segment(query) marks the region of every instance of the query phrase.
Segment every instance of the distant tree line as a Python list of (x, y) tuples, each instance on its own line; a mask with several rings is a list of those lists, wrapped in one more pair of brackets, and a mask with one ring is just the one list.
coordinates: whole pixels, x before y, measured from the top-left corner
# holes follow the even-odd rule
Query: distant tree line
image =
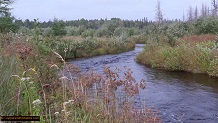
[[(52, 27), (52, 25), (58, 21), (59, 22), (64, 23), (65, 26), (72, 26), (77, 27), (82, 26), (86, 29), (98, 29), (103, 25), (106, 23), (113, 24), (113, 26), (119, 26), (127, 28), (133, 28), (133, 27), (142, 29), (143, 28), (153, 22), (147, 20), (149, 19), (145, 18), (138, 20), (122, 20), (119, 18), (111, 18), (110, 20), (106, 19), (99, 19), (89, 20), (82, 18), (82, 19), (66, 21), (54, 19), (53, 21), (41, 22), (40, 23), (39, 27), (41, 28), (45, 28)], [(30, 29), (34, 27), (34, 20), (30, 20), (28, 19), (24, 20), (16, 19), (14, 23), (19, 26), (23, 26)]]
[[(95, 36), (100, 37), (123, 36), (132, 36), (142, 34), (151, 34), (151, 32), (155, 34), (168, 32), (175, 33), (176, 28), (177, 30), (178, 35), (189, 34), (198, 33), (196, 34), (207, 33), (214, 33), (214, 34), (218, 33), (218, 21), (217, 16), (218, 0), (211, 0), (211, 8), (204, 4), (203, 3), (200, 9), (197, 6), (194, 8), (190, 6), (187, 12), (187, 17), (183, 13), (183, 19), (165, 20), (161, 9), (161, 5), (160, 1), (157, 1), (155, 19), (157, 20), (153, 21), (149, 20), (145, 17), (143, 19), (133, 20), (123, 20), (119, 18), (103, 19), (97, 19), (89, 20), (82, 18), (82, 19), (66, 21), (62, 20), (55, 19), (47, 21), (41, 22), (37, 22), (38, 24), (37, 26), (42, 33), (47, 36), (51, 35), (58, 36), (62, 36), (66, 35), (73, 36), (91, 37)], [(34, 20), (30, 20), (28, 19), (24, 20), (12, 18), (10, 14), (10, 8), (7, 7), (13, 2), (9, 0), (0, 0), (0, 33), (12, 31), (15, 32), (17, 31), (23, 33), (30, 34), (36, 26)]]

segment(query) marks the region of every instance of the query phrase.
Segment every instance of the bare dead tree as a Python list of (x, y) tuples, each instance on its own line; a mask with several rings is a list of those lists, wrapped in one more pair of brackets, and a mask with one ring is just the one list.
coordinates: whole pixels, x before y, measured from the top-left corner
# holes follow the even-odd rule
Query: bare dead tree
[(212, 0), (212, 5), (213, 7), (212, 12), (212, 16), (217, 16), (218, 5), (217, 4), (218, 1), (216, 0)]
[(163, 16), (160, 5), (160, 1), (159, 0), (157, 1), (156, 10), (156, 21), (159, 23), (157, 24), (161, 24), (163, 20)]
[(198, 18), (198, 10), (196, 5), (194, 15), (194, 19), (197, 20)]
[(205, 9), (205, 6), (202, 2), (201, 15), (202, 17), (206, 17), (206, 13), (207, 13)]
[(188, 21), (191, 22), (193, 21), (193, 9), (190, 5), (188, 12)]
[(183, 22), (185, 22), (185, 15), (183, 11)]

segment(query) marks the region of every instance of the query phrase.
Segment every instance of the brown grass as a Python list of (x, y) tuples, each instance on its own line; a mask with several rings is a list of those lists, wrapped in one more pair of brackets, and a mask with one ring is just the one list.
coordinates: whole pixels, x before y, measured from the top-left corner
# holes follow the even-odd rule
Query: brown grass
[(201, 34), (203, 35), (195, 35), (189, 36), (185, 36), (179, 39), (185, 41), (189, 43), (195, 43), (202, 42), (215, 41), (216, 39), (216, 35), (212, 34), (203, 34), (205, 35)]
[(198, 73), (207, 74), (211, 76), (218, 77), (217, 66), (218, 68), (218, 63), (217, 58), (218, 54), (217, 50), (216, 35), (206, 34), (208, 35), (196, 35), (180, 38), (180, 39), (176, 41), (176, 45), (174, 47), (166, 45), (155, 45), (155, 44), (147, 46), (144, 51), (137, 56), (137, 61), (150, 66), (156, 68), (164, 69), (172, 71), (186, 71), (194, 73)]
[[(53, 112), (59, 112), (63, 111), (55, 121), (64, 122), (79, 122), (77, 121), (86, 122), (128, 122), (133, 123), (150, 122), (148, 123), (160, 122), (160, 119), (156, 112), (147, 108), (137, 109), (133, 104), (134, 96), (138, 94), (140, 89), (145, 89), (145, 81), (143, 80), (137, 84), (136, 80), (132, 76), (131, 70), (126, 68), (126, 71), (124, 71), (123, 75), (117, 74), (122, 71), (118, 68), (111, 70), (111, 68), (105, 66), (103, 74), (98, 74), (93, 71), (83, 72), (72, 72), (74, 76), (76, 75), (77, 80), (67, 79), (63, 79), (67, 76), (62, 76), (62, 83), (66, 83), (60, 87), (57, 92), (68, 92), (61, 95), (64, 96), (63, 101), (63, 107), (60, 107)], [(84, 112), (84, 116), (91, 120), (84, 120), (82, 115), (78, 121), (78, 117), (73, 114), (77, 113), (80, 115), (79, 111), (80, 112)], [(66, 64), (67, 68), (71, 68), (67, 71), (71, 71), (74, 66), (70, 65), (70, 67)], [(72, 78), (71, 76), (67, 78)]]
[[(16, 62), (16, 66), (9, 75), (9, 81), (4, 81), (5, 87), (1, 83), (1, 88), (5, 88), (6, 91), (1, 93), (6, 100), (0, 100), (7, 104), (10, 102), (7, 109), (3, 110), (8, 113), (19, 115), (41, 115), (41, 122), (64, 122), (62, 123), (79, 122), (129, 122), (133, 123), (150, 122), (161, 122), (157, 112), (156, 112), (147, 108), (136, 107), (134, 104), (134, 96), (138, 95), (141, 90), (145, 89), (145, 81), (136, 82), (132, 75), (131, 70), (126, 68), (123, 72), (118, 68), (113, 70), (110, 68), (105, 66), (103, 74), (98, 74), (93, 71), (81, 72), (78, 67), (66, 63), (62, 57), (62, 56), (55, 52), (50, 52), (47, 54), (42, 54), (39, 50), (36, 43), (32, 42), (28, 43), (24, 41), (19, 42), (10, 42), (9, 46), (5, 45), (1, 50), (8, 54), (3, 57), (9, 57), (13, 55), (19, 56), (14, 58)], [(17, 77), (16, 81), (11, 81), (10, 76)], [(8, 91), (12, 92), (11, 96), (4, 96)], [(15, 83), (15, 88), (6, 88)], [(4, 68), (7, 71), (10, 66), (6, 64)], [(6, 78), (2, 73), (0, 78)], [(14, 110), (10, 112), (8, 109), (13, 109), (15, 106)], [(40, 104), (34, 104), (37, 100)], [(64, 64), (61, 65), (58, 59)], [(57, 73), (61, 73), (58, 76)], [(62, 73), (61, 71), (66, 71)]]

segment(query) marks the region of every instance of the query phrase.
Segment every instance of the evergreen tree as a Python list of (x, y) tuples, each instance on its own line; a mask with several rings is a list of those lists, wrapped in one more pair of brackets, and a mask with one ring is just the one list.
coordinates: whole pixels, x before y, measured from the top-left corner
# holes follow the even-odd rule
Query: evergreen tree
[(193, 21), (193, 9), (190, 5), (188, 12), (188, 21), (191, 22)]
[(13, 3), (13, 1), (11, 0), (0, 0), (0, 33), (6, 33), (10, 31), (15, 31), (17, 30), (17, 26), (14, 24), (13, 23), (13, 18), (11, 16), (10, 12), (11, 8), (8, 7), (9, 5)]
[(10, 14), (9, 10), (10, 12), (10, 8), (7, 7), (11, 4), (12, 4), (13, 1), (11, 0), (0, 0), (0, 17), (8, 17)]
[(217, 16), (218, 5), (217, 4), (217, 0), (212, 0), (212, 4), (213, 8), (212, 12), (212, 16)]
[(55, 36), (62, 36), (66, 35), (65, 25), (63, 21), (55, 21), (52, 26), (52, 34)]

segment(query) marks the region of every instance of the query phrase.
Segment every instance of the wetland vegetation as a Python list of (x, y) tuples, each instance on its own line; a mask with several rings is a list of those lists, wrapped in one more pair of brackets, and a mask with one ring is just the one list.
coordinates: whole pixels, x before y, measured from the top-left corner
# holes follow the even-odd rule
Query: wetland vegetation
[[(122, 71), (118, 68), (114, 69), (106, 66), (104, 68), (103, 74), (99, 74), (91, 70), (87, 72), (81, 71), (79, 67), (68, 63), (66, 60), (80, 58), (109, 54), (114, 54), (134, 50), (136, 42), (146, 44), (143, 51), (136, 57), (136, 61), (154, 68), (159, 68), (174, 71), (185, 71), (206, 74), (213, 77), (218, 77), (218, 40), (217, 36), (218, 30), (218, 19), (217, 15), (214, 11), (210, 13), (203, 6), (201, 15), (197, 15), (189, 12), (188, 20), (168, 20), (164, 19), (159, 7), (160, 3), (157, 4), (157, 16), (156, 21), (151, 21), (146, 18), (135, 20), (122, 20), (117, 18), (94, 20), (78, 19), (80, 20), (65, 21), (56, 19), (46, 22), (39, 22), (37, 19), (33, 20), (26, 19), (25, 21), (14, 18), (10, 16), (10, 12), (7, 5), (11, 4), (11, 0), (0, 0), (1, 9), (0, 22), (0, 107), (0, 116), (41, 116), (40, 122), (139, 122), (161, 122), (161, 119), (157, 112), (146, 107), (139, 109), (134, 108), (134, 96), (145, 89), (146, 85), (144, 80), (137, 82), (128, 68)], [(71, 74), (62, 73), (58, 74), (62, 69)], [(216, 5), (214, 10), (217, 10)]]

